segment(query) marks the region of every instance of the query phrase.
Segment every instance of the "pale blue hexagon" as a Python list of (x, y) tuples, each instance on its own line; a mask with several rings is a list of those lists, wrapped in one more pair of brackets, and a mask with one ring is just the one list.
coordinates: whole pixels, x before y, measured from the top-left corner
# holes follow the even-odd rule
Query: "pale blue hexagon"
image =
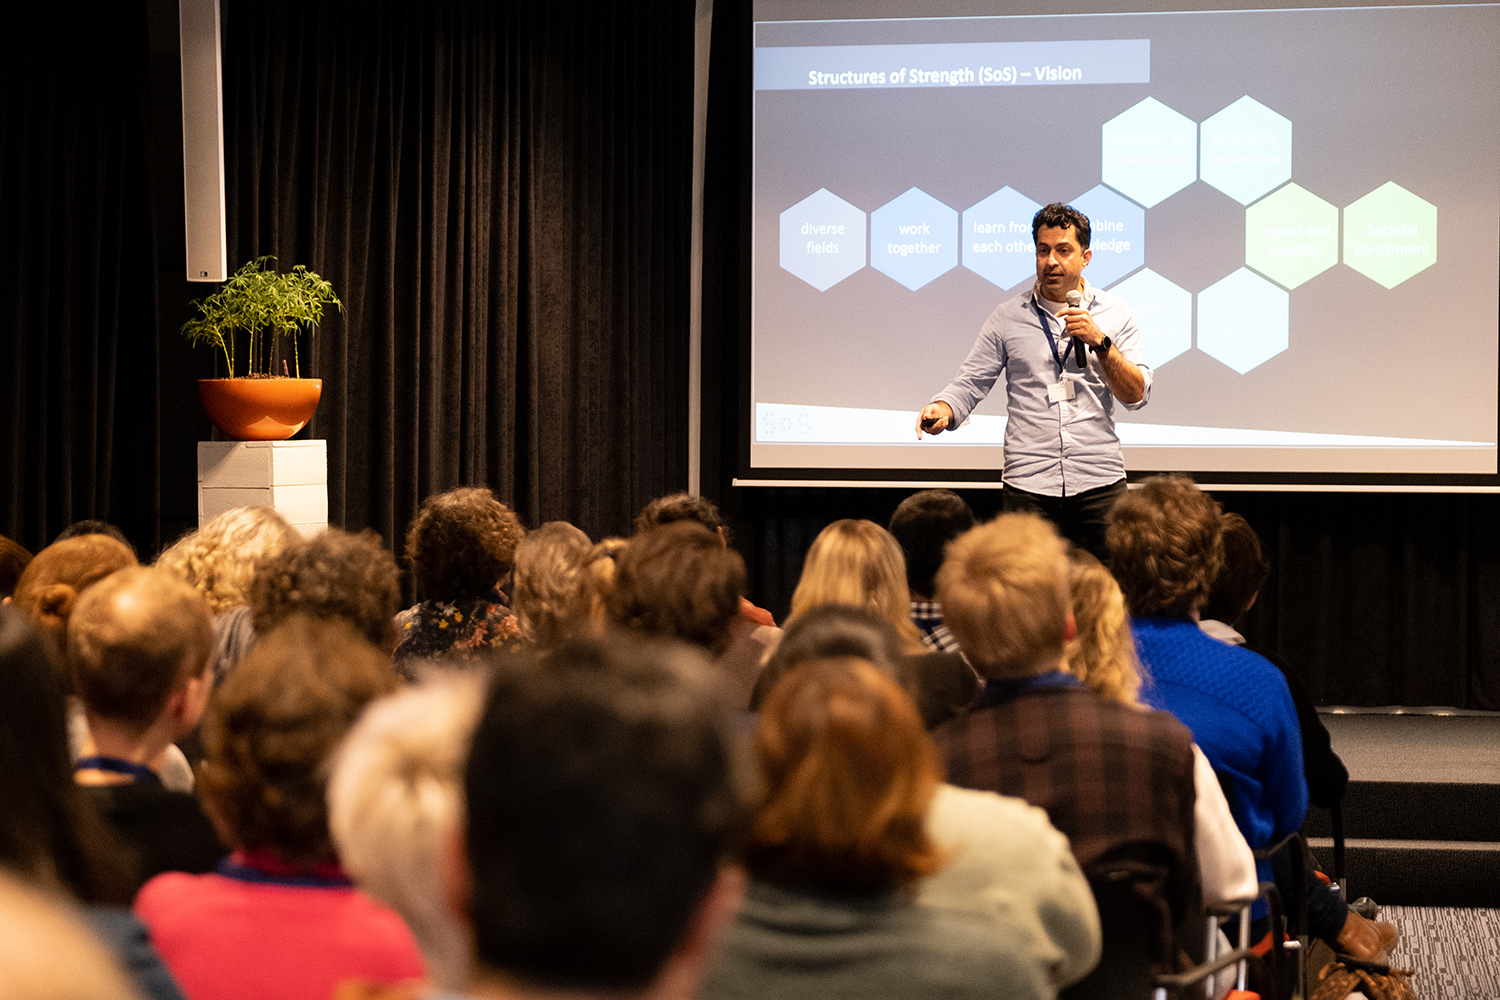
[(1144, 264), (1145, 224), (1145, 210), (1102, 184), (1071, 202), (1072, 206), (1082, 212), (1090, 220), (1092, 260), (1083, 274), (1088, 281), (1105, 288)]
[(1148, 97), (1103, 125), (1102, 178), (1105, 184), (1149, 208), (1192, 183), (1197, 178), (1197, 124), (1190, 119), (1153, 98)]
[(780, 263), (783, 268), (823, 292), (865, 266), (866, 214), (825, 189), (821, 189), (780, 214)]
[(870, 214), (870, 265), (914, 292), (958, 264), (958, 212), (917, 188), (913, 187)]
[(1035, 275), (1035, 247), (1031, 230), (1032, 218), (1041, 206), (1007, 185), (963, 212), (961, 228), (962, 262), (965, 267), (1003, 289), (1008, 289)]
[(1266, 279), (1243, 267), (1199, 293), (1197, 347), (1242, 375), (1287, 349), (1289, 343), (1289, 293)]
[(1131, 306), (1141, 333), (1143, 360), (1146, 366), (1155, 370), (1190, 349), (1192, 345), (1192, 298), (1189, 292), (1148, 268), (1135, 273), (1110, 290), (1121, 297)]
[(1246, 95), (1210, 117), (1202, 124), (1200, 177), (1206, 182), (1245, 206), (1291, 178), (1292, 153), (1291, 140), (1292, 121)]

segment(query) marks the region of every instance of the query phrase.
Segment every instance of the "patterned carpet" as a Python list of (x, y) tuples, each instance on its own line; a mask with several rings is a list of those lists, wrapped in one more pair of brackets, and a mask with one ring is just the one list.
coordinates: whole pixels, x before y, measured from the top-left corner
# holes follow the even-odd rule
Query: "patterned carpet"
[(1384, 906), (1378, 919), (1391, 921), (1400, 929), (1402, 935), (1393, 950), (1392, 965), (1416, 970), (1411, 984), (1422, 1000), (1500, 1000), (1500, 909), (1472, 909)]

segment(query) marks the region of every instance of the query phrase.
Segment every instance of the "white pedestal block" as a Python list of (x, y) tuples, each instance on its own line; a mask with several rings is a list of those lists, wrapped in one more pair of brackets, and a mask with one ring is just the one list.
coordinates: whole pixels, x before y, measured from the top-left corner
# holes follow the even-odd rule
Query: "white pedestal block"
[(307, 538), (327, 528), (327, 457), (326, 440), (318, 440), (225, 442), (205, 441), (198, 442), (198, 501), (199, 525), (226, 511), (243, 506), (271, 506)]

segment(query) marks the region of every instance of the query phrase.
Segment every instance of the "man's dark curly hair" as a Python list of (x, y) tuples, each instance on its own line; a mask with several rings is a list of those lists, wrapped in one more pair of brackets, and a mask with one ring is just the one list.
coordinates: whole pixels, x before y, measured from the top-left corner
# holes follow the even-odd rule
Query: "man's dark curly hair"
[(738, 553), (725, 547), (717, 535), (696, 522), (678, 522), (657, 527), (633, 538), (616, 560), (614, 588), (605, 598), (606, 613), (619, 626), (648, 636), (678, 639), (699, 645), (717, 657), (727, 646), (746, 583), (745, 565)]
[(1109, 513), (1105, 539), (1111, 555), (1110, 567), (1120, 586), (1132, 617), (1186, 617), (1203, 606), (1224, 560), (1220, 505), (1189, 479), (1179, 476), (1152, 476), (1120, 498)]
[(512, 568), (515, 549), (525, 532), (518, 517), (486, 487), (463, 487), (427, 497), (407, 531), (406, 555), (421, 593), (426, 599), (450, 601), (484, 596), (496, 589)]
[(694, 521), (715, 532), (719, 531), (725, 527), (720, 511), (711, 500), (685, 492), (679, 492), (654, 499), (643, 508), (635, 520), (635, 532), (639, 534), (658, 526), (683, 521)]
[(357, 535), (331, 528), (314, 537), (292, 545), (259, 566), (251, 589), (250, 604), (255, 632), (262, 635), (292, 614), (300, 612), (316, 618), (344, 618), (381, 649), (390, 650), (394, 645), (394, 617), (399, 609), (400, 595), (396, 562), (377, 533), (367, 530)]
[(1061, 203), (1052, 203), (1039, 210), (1034, 216), (1032, 224), (1033, 240), (1037, 239), (1040, 229), (1044, 227), (1063, 228), (1074, 228), (1080, 249), (1088, 249), (1090, 245), (1091, 231), (1089, 219), (1081, 212), (1072, 206)]

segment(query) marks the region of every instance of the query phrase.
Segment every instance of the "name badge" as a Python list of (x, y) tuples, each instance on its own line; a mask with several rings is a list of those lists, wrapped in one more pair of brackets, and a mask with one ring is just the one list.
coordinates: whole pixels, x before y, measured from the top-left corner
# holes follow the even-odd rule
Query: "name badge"
[(1074, 399), (1076, 390), (1072, 380), (1065, 379), (1056, 383), (1049, 385), (1047, 391), (1049, 403), (1054, 403), (1070, 401)]

